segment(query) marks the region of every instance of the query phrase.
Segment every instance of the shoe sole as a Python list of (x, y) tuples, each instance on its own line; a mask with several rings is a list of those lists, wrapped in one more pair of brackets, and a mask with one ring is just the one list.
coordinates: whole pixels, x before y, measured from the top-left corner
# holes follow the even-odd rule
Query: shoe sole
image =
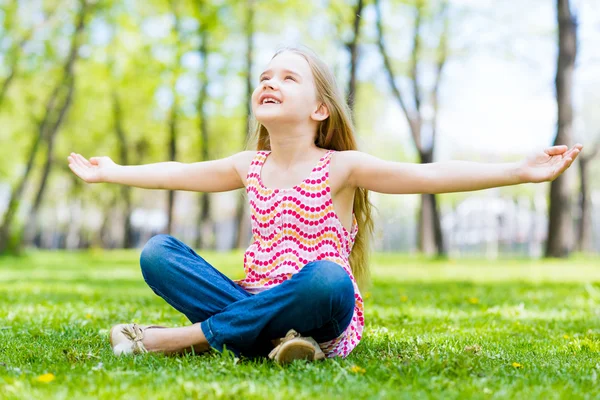
[(276, 361), (285, 364), (289, 363), (295, 360), (304, 360), (313, 361), (315, 354), (315, 349), (311, 344), (306, 342), (302, 340), (291, 340), (283, 344), (276, 356)]

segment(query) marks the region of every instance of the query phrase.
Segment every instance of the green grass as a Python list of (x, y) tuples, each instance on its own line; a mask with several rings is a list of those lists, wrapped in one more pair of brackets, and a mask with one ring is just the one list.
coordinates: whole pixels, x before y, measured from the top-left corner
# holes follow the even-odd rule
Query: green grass
[[(113, 356), (107, 340), (109, 326), (121, 322), (155, 323), (174, 326), (186, 324), (187, 320), (150, 291), (143, 281), (138, 265), (138, 251), (96, 251), (81, 253), (33, 253), (23, 258), (0, 258), (0, 399), (158, 398), (292, 398), (297, 399), (322, 398), (483, 398), (596, 398), (600, 397), (600, 258), (577, 258), (565, 261), (485, 260), (435, 261), (400, 255), (379, 255), (374, 257), (373, 286), (365, 293), (366, 325), (363, 341), (348, 358), (315, 363), (296, 362), (284, 368), (267, 361), (250, 361), (215, 352), (197, 356), (166, 357), (158, 354), (118, 358)], [(241, 276), (241, 254), (205, 254), (208, 260), (234, 279)], [(40, 381), (49, 372), (55, 378), (49, 382)]]

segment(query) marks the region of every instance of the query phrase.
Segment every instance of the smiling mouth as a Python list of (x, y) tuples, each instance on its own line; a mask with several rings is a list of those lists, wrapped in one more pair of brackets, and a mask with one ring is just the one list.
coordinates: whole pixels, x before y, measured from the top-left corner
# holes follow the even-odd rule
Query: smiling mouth
[(272, 98), (267, 98), (262, 101), (261, 105), (270, 104), (281, 104), (281, 102)]

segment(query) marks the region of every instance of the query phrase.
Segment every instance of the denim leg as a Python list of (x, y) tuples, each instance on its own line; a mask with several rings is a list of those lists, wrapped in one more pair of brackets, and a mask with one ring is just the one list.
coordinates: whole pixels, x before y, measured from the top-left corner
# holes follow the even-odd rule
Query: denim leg
[(264, 355), (273, 347), (268, 345), (271, 339), (283, 337), (290, 328), (306, 336), (312, 336), (318, 343), (331, 340), (339, 336), (348, 326), (352, 317), (355, 303), (353, 282), (341, 266), (330, 261), (316, 261), (306, 265), (290, 279), (270, 289), (228, 305), (224, 310), (201, 323), (201, 327), (211, 346), (221, 351), (224, 344), (229, 349), (249, 355)]
[(176, 309), (184, 314), (193, 323), (200, 322), (222, 311), (229, 305), (238, 301), (252, 296), (241, 287), (208, 263), (185, 244), (169, 235), (158, 235), (151, 238), (143, 248), (140, 259), (140, 263), (143, 276), (146, 282), (155, 293)]

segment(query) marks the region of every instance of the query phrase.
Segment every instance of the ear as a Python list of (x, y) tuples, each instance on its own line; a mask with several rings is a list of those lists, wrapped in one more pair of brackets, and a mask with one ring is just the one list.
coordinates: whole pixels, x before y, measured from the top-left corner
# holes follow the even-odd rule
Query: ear
[(324, 103), (320, 103), (318, 107), (315, 111), (312, 112), (311, 117), (313, 120), (318, 121), (323, 121), (329, 117), (329, 111), (327, 105)]

